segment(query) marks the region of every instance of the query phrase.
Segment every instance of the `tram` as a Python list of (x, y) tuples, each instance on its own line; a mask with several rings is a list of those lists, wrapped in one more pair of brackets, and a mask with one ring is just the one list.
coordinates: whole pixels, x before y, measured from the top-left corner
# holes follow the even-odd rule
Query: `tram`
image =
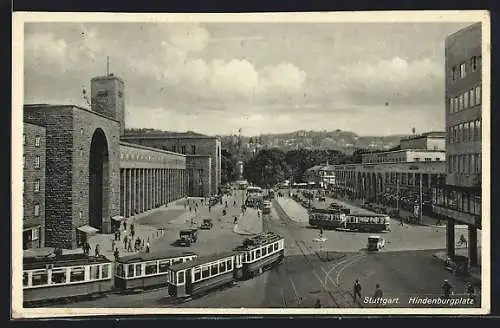
[(123, 290), (145, 289), (157, 286), (165, 285), (167, 282), (167, 270), (170, 266), (194, 260), (198, 255), (192, 252), (184, 252), (168, 250), (169, 251), (160, 251), (152, 253), (141, 253), (120, 257), (115, 264), (115, 275), (114, 273), (115, 286), (118, 290), (125, 291)]
[(377, 232), (390, 231), (390, 216), (383, 214), (378, 214), (374, 213), (372, 214), (351, 214), (346, 216), (345, 228), (351, 230), (366, 232)]
[(272, 205), (270, 201), (264, 201), (262, 207), (262, 214), (270, 214), (271, 212)]
[(309, 225), (313, 227), (321, 228), (326, 229), (331, 229), (344, 228), (346, 223), (346, 215), (343, 211), (339, 209), (325, 208), (323, 209), (315, 208), (309, 211)]
[(195, 260), (172, 266), (168, 268), (168, 291), (169, 295), (177, 298), (184, 298), (196, 296), (232, 283), (236, 281), (251, 278), (261, 273), (265, 270), (282, 261), (284, 257), (284, 239), (280, 236), (274, 233), (265, 233), (246, 240), (239, 246), (232, 251), (196, 258)]
[(80, 254), (69, 254), (56, 256), (53, 254), (42, 257), (27, 257), (23, 258), (23, 297), (25, 305), (29, 306), (37, 303), (46, 301), (67, 300), (83, 297), (91, 297), (109, 292), (113, 287), (113, 277), (112, 273), (113, 263), (101, 255), (97, 257)]

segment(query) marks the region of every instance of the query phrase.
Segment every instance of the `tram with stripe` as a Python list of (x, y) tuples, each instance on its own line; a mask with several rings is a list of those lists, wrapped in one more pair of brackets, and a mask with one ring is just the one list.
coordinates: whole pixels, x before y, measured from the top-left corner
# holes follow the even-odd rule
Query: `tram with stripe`
[(345, 228), (349, 230), (365, 232), (381, 232), (390, 231), (390, 217), (387, 215), (374, 213), (370, 214), (366, 213), (360, 214), (354, 214), (346, 215)]
[(146, 289), (157, 286), (166, 285), (168, 276), (168, 268), (171, 266), (193, 260), (197, 257), (197, 254), (192, 252), (184, 252), (168, 250), (166, 251), (159, 251), (151, 253), (139, 253), (121, 257), (116, 261), (114, 277), (115, 281), (115, 287), (120, 291), (129, 290)]
[(312, 227), (326, 229), (333, 229), (344, 228), (346, 223), (346, 215), (341, 209), (329, 208), (314, 208), (309, 211), (309, 225)]
[(23, 257), (23, 299), (26, 307), (41, 302), (61, 300), (62, 301), (67, 301), (85, 297), (85, 298), (106, 293), (113, 289), (113, 262), (107, 259), (103, 256), (94, 257), (81, 254), (69, 254), (56, 256), (53, 254), (41, 257)]

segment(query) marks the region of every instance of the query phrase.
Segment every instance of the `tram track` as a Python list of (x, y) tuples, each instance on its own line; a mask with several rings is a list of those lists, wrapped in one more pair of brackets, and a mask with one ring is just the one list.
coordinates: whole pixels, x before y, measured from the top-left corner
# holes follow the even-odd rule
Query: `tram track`
[[(308, 252), (307, 247), (303, 241), (296, 237), (292, 227), (290, 225), (290, 220), (279, 204), (274, 200), (273, 203), (275, 211), (280, 219), (284, 224), (289, 236), (290, 236), (304, 261), (310, 268), (312, 273), (315, 277), (319, 283), (322, 289), (329, 297), (336, 307), (341, 307), (341, 304), (338, 299), (337, 299), (339, 295), (335, 295), (336, 293), (324, 283), (320, 276), (316, 271), (316, 267), (311, 257), (317, 256)], [(271, 229), (269, 222), (268, 221), (264, 226), (265, 229)], [(297, 294), (297, 296), (301, 302), (300, 297)]]

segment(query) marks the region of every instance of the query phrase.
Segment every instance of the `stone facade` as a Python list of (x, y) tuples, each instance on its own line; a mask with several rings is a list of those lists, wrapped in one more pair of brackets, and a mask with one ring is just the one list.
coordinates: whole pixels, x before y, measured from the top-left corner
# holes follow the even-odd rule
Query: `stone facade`
[(44, 229), (45, 225), (45, 179), (46, 147), (46, 134), (45, 127), (25, 121), (23, 129), (23, 221), (23, 249), (44, 247), (45, 243), (44, 237), (45, 233)]
[(210, 194), (212, 189), (211, 184), (211, 179), (209, 175), (205, 173), (210, 172), (212, 167), (211, 158), (209, 155), (192, 155), (187, 157), (187, 170), (189, 171), (190, 177), (188, 188), (188, 193), (195, 197), (208, 197)]
[(73, 248), (77, 247), (76, 238), (77, 228), (89, 224), (89, 167), (90, 147), (92, 139), (97, 130), (101, 130), (106, 138), (108, 154), (108, 183), (104, 185), (104, 204), (102, 221), (102, 231), (109, 234), (111, 226), (110, 217), (119, 214), (119, 123), (105, 116), (86, 109), (70, 105), (35, 105), (23, 107), (25, 119), (34, 121), (46, 128), (46, 190), (45, 195), (46, 211), (45, 228), (46, 246), (65, 248)]
[(210, 171), (211, 181), (211, 185), (210, 194), (216, 194), (221, 180), (221, 142), (216, 137), (202, 136), (191, 136), (187, 135), (183, 136), (170, 136), (159, 134), (148, 133), (143, 135), (137, 134), (127, 134), (122, 137), (122, 141), (141, 145), (154, 148), (166, 150), (187, 155), (209, 155), (211, 158), (211, 167)]

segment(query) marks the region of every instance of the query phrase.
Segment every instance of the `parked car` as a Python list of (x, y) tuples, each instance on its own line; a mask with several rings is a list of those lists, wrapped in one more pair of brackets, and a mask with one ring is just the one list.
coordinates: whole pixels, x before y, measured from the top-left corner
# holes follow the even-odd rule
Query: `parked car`
[(178, 245), (188, 247), (193, 243), (197, 241), (197, 229), (189, 229), (185, 230), (181, 230), (180, 233), (180, 237), (178, 241)]
[(382, 249), (385, 245), (385, 239), (379, 236), (374, 235), (368, 237), (367, 249), (370, 251), (378, 251)]
[(204, 219), (200, 227), (200, 229), (208, 230), (212, 228), (213, 226), (213, 224), (212, 219)]

